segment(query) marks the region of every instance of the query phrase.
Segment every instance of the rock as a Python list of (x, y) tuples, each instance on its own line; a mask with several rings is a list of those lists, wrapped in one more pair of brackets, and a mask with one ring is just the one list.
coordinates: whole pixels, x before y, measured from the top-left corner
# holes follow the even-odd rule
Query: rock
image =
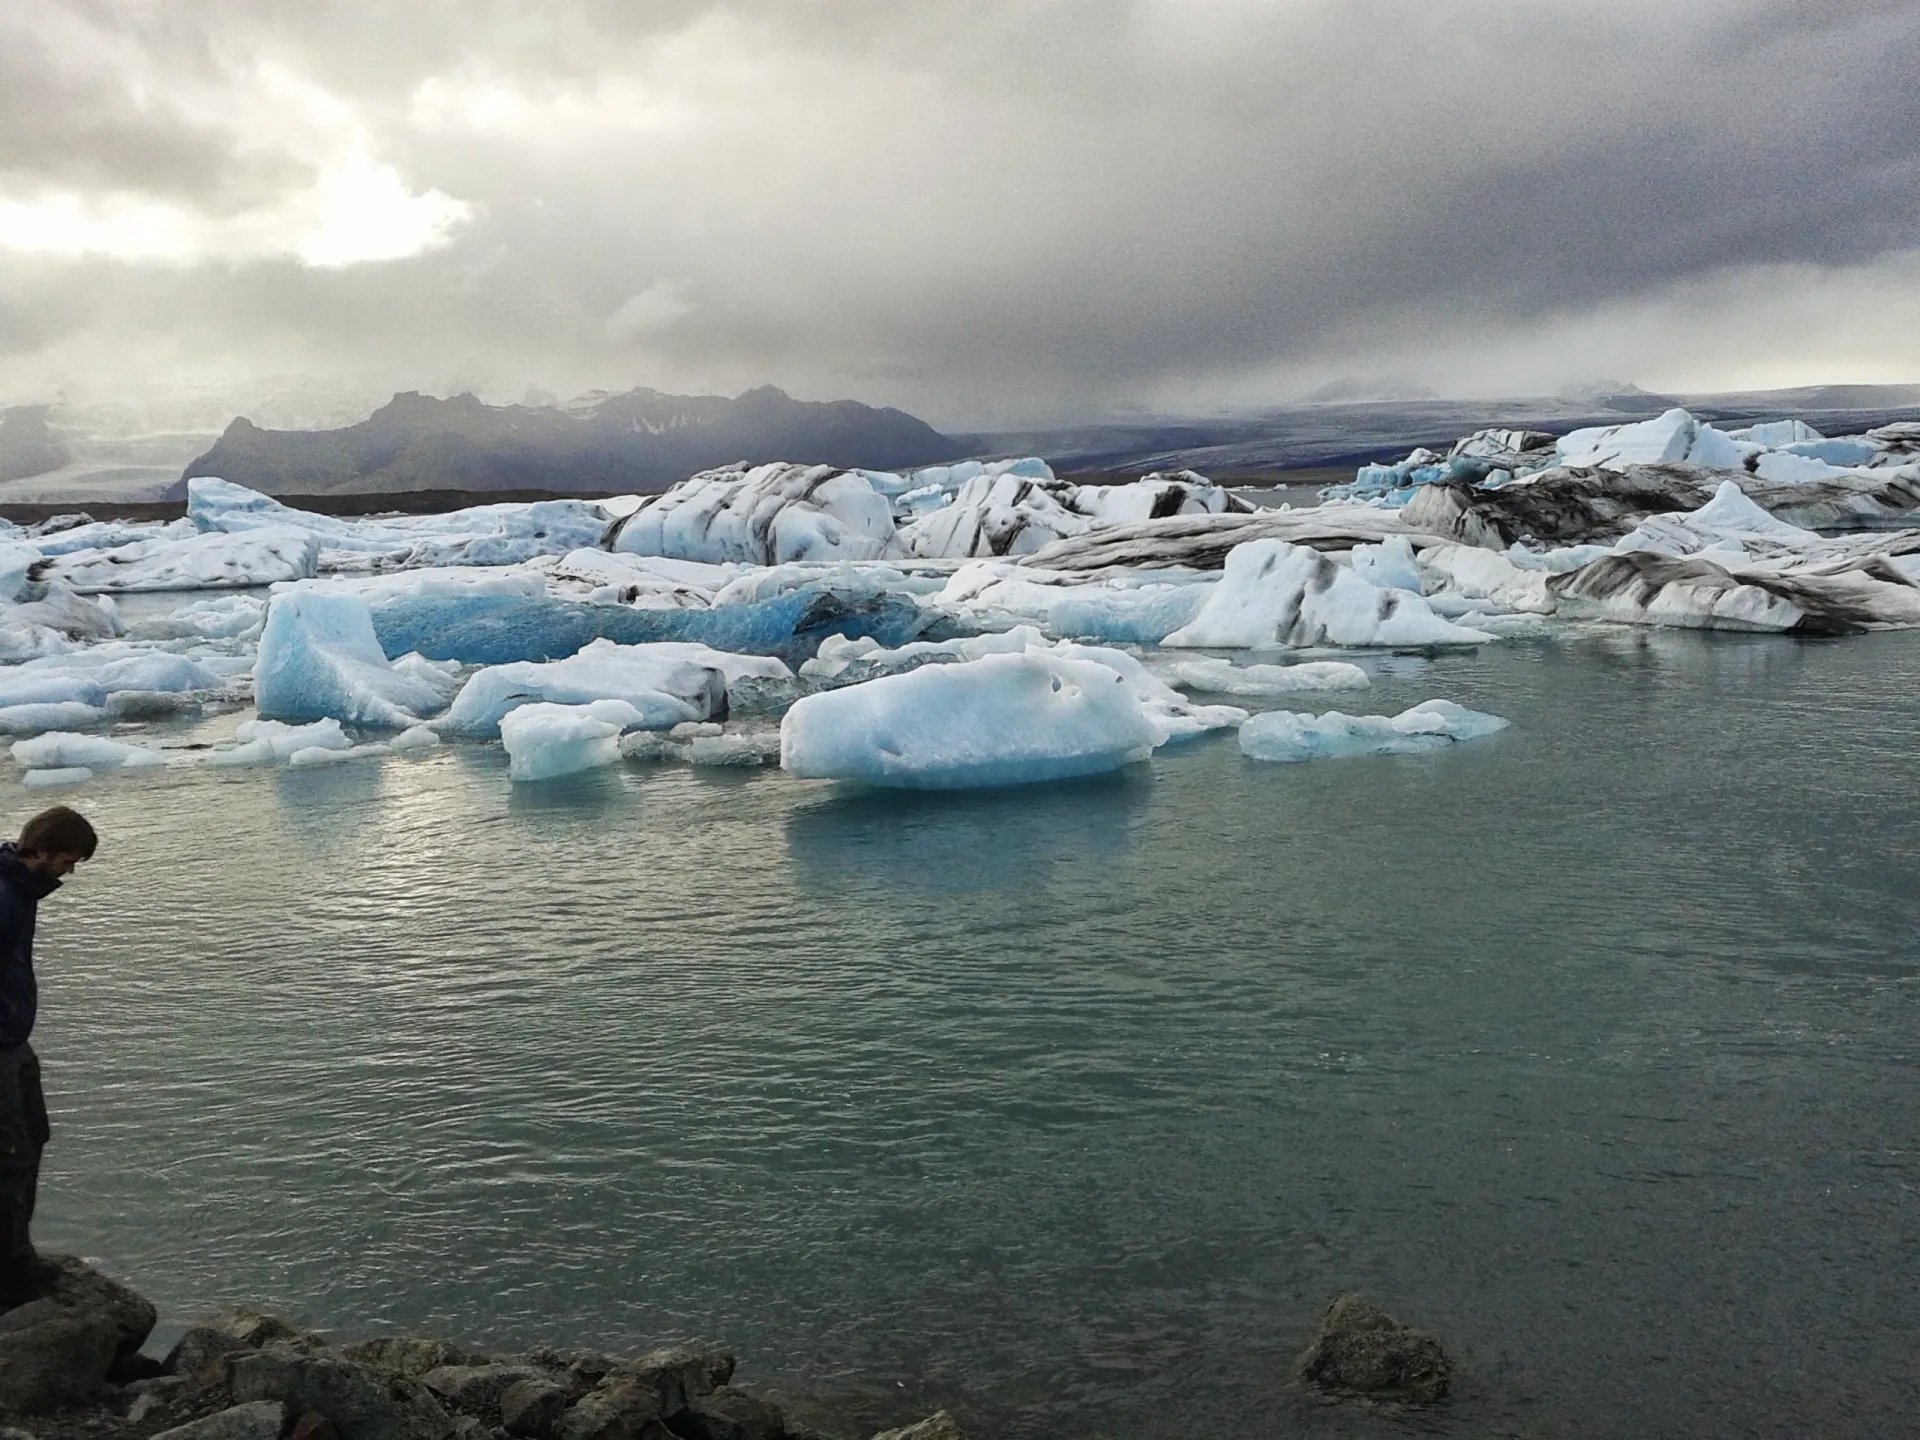
[(288, 1440), (340, 1440), (338, 1429), (327, 1416), (317, 1411), (309, 1411), (300, 1415), (289, 1433)]
[(1436, 1339), (1400, 1323), (1356, 1293), (1339, 1296), (1327, 1310), (1319, 1331), (1297, 1367), (1303, 1382), (1324, 1390), (1350, 1392), (1416, 1404), (1431, 1404), (1447, 1396), (1452, 1366)]
[(725, 1352), (676, 1347), (649, 1352), (621, 1366), (618, 1373), (651, 1388), (663, 1414), (671, 1416), (686, 1408), (693, 1399), (710, 1394), (730, 1380), (736, 1362), (732, 1355)]
[(326, 1341), (316, 1333), (302, 1330), (279, 1318), (268, 1313), (244, 1309), (230, 1309), (214, 1312), (194, 1328), (210, 1330), (231, 1338), (253, 1350), (272, 1342), (308, 1351), (325, 1347)]
[(871, 1440), (965, 1440), (964, 1434), (957, 1422), (947, 1410), (943, 1409), (922, 1420), (908, 1426), (877, 1433)]
[(669, 1434), (655, 1390), (649, 1385), (617, 1375), (609, 1377), (562, 1415), (553, 1431), (556, 1440), (665, 1440)]
[(530, 1440), (548, 1440), (575, 1393), (567, 1386), (545, 1377), (516, 1381), (499, 1396), (498, 1411), (502, 1427), (511, 1434)]
[(278, 1440), (286, 1420), (286, 1408), (277, 1402), (255, 1401), (235, 1406), (158, 1433), (151, 1440)]
[(112, 1375), (137, 1353), (156, 1320), (155, 1308), (139, 1295), (71, 1257), (47, 1257), (58, 1272), (46, 1295), (0, 1314), (0, 1409), (28, 1415), (97, 1399)]
[(770, 1402), (729, 1386), (721, 1386), (704, 1396), (694, 1399), (688, 1407), (671, 1418), (670, 1429), (684, 1440), (783, 1440), (786, 1430), (783, 1413)]
[(235, 1355), (250, 1353), (256, 1346), (215, 1325), (202, 1323), (186, 1330), (169, 1352), (164, 1362), (165, 1370), (195, 1385), (224, 1383), (230, 1362)]
[(449, 1367), (478, 1367), (494, 1363), (493, 1357), (459, 1347), (437, 1339), (388, 1335), (339, 1347), (339, 1355), (349, 1362), (417, 1378), (432, 1370)]
[(549, 1375), (536, 1366), (496, 1363), (475, 1365), (446, 1365), (427, 1371), (418, 1378), (453, 1410), (492, 1422), (500, 1416), (500, 1400), (508, 1389), (520, 1383), (552, 1384)]
[(174, 1398), (177, 1391), (187, 1383), (180, 1376), (164, 1376), (139, 1382), (134, 1401), (125, 1415), (129, 1424), (139, 1425), (157, 1410), (164, 1409)]
[(358, 1367), (339, 1358), (301, 1354), (288, 1349), (270, 1347), (233, 1361), (232, 1388), (235, 1401), (280, 1400), (299, 1411), (316, 1410), (333, 1422), (342, 1440), (452, 1440), (451, 1418), (422, 1384), (399, 1374)]

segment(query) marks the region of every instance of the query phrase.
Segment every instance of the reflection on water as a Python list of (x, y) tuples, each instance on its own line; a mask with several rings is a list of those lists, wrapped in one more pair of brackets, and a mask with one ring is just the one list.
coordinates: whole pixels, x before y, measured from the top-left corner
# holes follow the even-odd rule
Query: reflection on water
[(829, 892), (854, 886), (870, 892), (915, 891), (938, 896), (997, 891), (1032, 892), (1064, 862), (1077, 867), (1111, 865), (1130, 847), (1141, 810), (1153, 799), (1154, 779), (1143, 766), (1123, 772), (1040, 787), (1030, 794), (1003, 790), (918, 793), (819, 786), (821, 798), (795, 807), (786, 820), (787, 841), (798, 881), (805, 888)]
[[(1911, 782), (1920, 636), (1835, 643), (1601, 631), (1375, 666), (1375, 690), (1331, 703), (1389, 713), (1438, 694), (1515, 721), (1498, 739), (1425, 756), (1262, 767), (1220, 736), (1116, 777), (992, 794), (874, 795), (768, 774), (639, 767), (513, 788), (496, 747), (303, 771), (171, 772), (105, 778), (76, 794), (104, 834), (101, 856), (44, 911), (40, 1047), (56, 1112), (41, 1235), (98, 1256), (160, 1301), (172, 1325), (221, 1301), (259, 1302), (350, 1333), (398, 1327), (511, 1346), (543, 1341), (627, 1348), (688, 1335), (738, 1346), (745, 1381), (812, 1387), (869, 1429), (951, 1401), (981, 1434), (1038, 1437), (1896, 1434), (1910, 1425), (1914, 1036), (1920, 1008), (1908, 859), (1920, 846)], [(1353, 1286), (1437, 1330), (1467, 1361), (1458, 1401), (1420, 1421), (1302, 1404), (1285, 1371), (1328, 1296)]]

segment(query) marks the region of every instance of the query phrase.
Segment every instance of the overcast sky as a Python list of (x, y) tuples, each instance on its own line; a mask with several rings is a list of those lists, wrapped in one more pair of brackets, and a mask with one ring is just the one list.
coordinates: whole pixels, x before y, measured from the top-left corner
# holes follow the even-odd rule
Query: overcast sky
[(516, 398), (531, 384), (564, 395), (594, 386), (733, 391), (769, 381), (805, 397), (893, 402), (955, 427), (1149, 409), (1201, 410), (1279, 401), (1341, 376), (1402, 378), (1450, 394), (1539, 394), (1602, 377), (1691, 389), (1920, 378), (1920, 11), (1913, 0), (874, 0), (471, 0), (5, 0), (0, 6), (0, 399), (277, 375)]

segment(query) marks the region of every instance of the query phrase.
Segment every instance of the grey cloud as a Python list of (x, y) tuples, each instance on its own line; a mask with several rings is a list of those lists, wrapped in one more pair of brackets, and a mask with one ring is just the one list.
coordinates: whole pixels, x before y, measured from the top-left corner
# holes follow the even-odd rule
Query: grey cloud
[[(409, 183), (476, 202), (480, 212), (444, 251), (322, 273), (287, 262), (177, 269), (40, 262), (16, 289), (12, 327), (72, 364), (84, 336), (118, 336), (129, 351), (164, 335), (265, 363), (406, 371), (428, 386), (456, 374), (552, 384), (747, 385), (770, 379), (807, 394), (853, 392), (957, 420), (1115, 405), (1145, 393), (1407, 349), (1466, 325), (1495, 346), (1570, 313), (1606, 308), (1741, 268), (1798, 263), (1840, 272), (1920, 245), (1920, 87), (1910, 83), (1920, 12), (1899, 3), (1503, 3), (1444, 8), (1401, 0), (927, 3), (533, 4), (302, 7), (207, 0), (189, 25), (139, 22), (151, 9), (99, 4), (86, 13), (178, 84), (233, 85), (237, 55), (271, 59), (344, 96)], [(45, 62), (0, 108), (12, 163), (80, 185), (146, 184), (217, 210), (297, 179), (301, 165), (127, 102), (46, 23), (34, 30)], [(590, 106), (604, 83), (626, 79), (677, 107), (659, 128), (592, 125), (561, 137), (411, 123), (409, 105), (424, 80), (510, 84), (538, 104), (566, 96)]]

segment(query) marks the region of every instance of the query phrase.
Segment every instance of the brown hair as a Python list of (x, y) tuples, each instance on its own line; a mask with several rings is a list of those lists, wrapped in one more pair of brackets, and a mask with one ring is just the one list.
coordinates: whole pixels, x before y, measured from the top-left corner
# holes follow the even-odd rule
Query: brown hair
[(31, 818), (22, 829), (17, 848), (24, 855), (73, 855), (88, 860), (94, 855), (97, 845), (96, 833), (90, 823), (76, 811), (66, 806), (55, 806)]

